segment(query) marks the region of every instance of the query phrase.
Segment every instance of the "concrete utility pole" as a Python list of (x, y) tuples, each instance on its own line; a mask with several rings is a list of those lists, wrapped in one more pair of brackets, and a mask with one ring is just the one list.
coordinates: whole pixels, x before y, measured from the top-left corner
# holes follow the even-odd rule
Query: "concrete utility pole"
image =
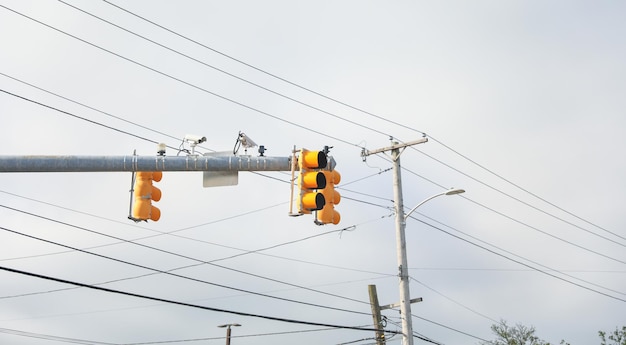
[(413, 345), (413, 337), (409, 281), (405, 234), (405, 227), (406, 223), (404, 213), (404, 209), (401, 180), (400, 149), (404, 149), (409, 146), (427, 142), (428, 138), (423, 138), (418, 140), (400, 144), (393, 141), (391, 146), (371, 151), (362, 151), (363, 157), (391, 150), (394, 176), (393, 180), (394, 194), (396, 233), (397, 257), (399, 276), (400, 308), (403, 338), (402, 345)]

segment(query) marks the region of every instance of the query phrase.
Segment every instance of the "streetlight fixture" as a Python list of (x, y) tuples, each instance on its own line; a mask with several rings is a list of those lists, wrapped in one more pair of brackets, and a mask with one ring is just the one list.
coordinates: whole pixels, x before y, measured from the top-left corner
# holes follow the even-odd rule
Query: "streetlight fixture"
[(230, 345), (231, 330), (231, 326), (238, 327), (242, 325), (237, 323), (233, 323), (231, 324), (227, 324), (219, 325), (216, 327), (223, 328), (227, 328), (226, 337), (226, 345)]
[(412, 213), (420, 206), (427, 202), (428, 201), (439, 196), (446, 195), (453, 195), (460, 194), (465, 192), (465, 190), (456, 188), (452, 188), (444, 192), (439, 193), (428, 198), (424, 200), (417, 205), (404, 215), (404, 219), (406, 222), (406, 220), (410, 215)]

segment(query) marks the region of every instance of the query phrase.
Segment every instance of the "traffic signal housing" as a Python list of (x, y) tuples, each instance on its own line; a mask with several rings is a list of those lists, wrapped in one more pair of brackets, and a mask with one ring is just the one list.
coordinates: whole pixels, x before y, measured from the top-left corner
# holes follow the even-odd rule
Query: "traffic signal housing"
[(335, 185), (340, 184), (341, 176), (338, 171), (333, 169), (334, 170), (324, 170), (323, 173), (326, 178), (326, 186), (320, 191), (324, 196), (325, 200), (325, 204), (323, 208), (316, 212), (316, 218), (315, 223), (319, 225), (329, 224), (331, 223), (337, 225), (340, 221), (340, 214), (334, 208), (334, 206), (340, 203), (341, 197), (339, 193), (335, 189)]
[(326, 175), (319, 169), (324, 169), (327, 165), (327, 157), (325, 152), (321, 151), (310, 151), (305, 149), (301, 149), (298, 159), (298, 163), (299, 175), (297, 181), (298, 188), (297, 205), (298, 214), (309, 214), (313, 211), (320, 210), (325, 206), (326, 202), (323, 194), (317, 191), (327, 186)]
[(161, 190), (153, 185), (153, 181), (158, 183), (162, 178), (162, 171), (140, 171), (136, 173), (133, 189), (133, 197), (132, 214), (130, 218), (136, 221), (148, 221), (146, 220), (159, 221), (161, 214), (160, 209), (152, 205), (152, 201), (159, 201), (162, 195)]

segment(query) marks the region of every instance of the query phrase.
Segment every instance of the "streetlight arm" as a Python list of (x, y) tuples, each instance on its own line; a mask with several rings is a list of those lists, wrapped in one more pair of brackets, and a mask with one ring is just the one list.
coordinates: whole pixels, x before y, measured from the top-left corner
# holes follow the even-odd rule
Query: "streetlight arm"
[(451, 195), (460, 194), (466, 192), (462, 189), (451, 189), (444, 192), (439, 193), (428, 198), (424, 200), (414, 207), (407, 213), (404, 216), (404, 221), (406, 221), (410, 215), (412, 213), (419, 207), (430, 200), (437, 197), (445, 195)]

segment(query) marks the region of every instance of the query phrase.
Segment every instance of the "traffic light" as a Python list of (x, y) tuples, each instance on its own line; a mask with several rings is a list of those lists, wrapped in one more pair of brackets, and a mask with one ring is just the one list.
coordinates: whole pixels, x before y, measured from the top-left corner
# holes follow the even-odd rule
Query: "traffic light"
[(298, 161), (299, 174), (298, 179), (298, 185), (299, 191), (297, 199), (297, 208), (299, 214), (309, 214), (313, 211), (322, 209), (326, 202), (323, 194), (315, 191), (326, 187), (327, 183), (325, 174), (318, 169), (324, 169), (327, 165), (327, 155), (322, 151), (309, 151), (305, 149), (301, 149)]
[(321, 210), (317, 211), (315, 223), (319, 225), (329, 224), (331, 223), (337, 225), (340, 221), (340, 214), (333, 207), (340, 202), (341, 198), (340, 194), (335, 189), (335, 185), (340, 183), (341, 176), (337, 170), (324, 170), (323, 173), (326, 178), (326, 186), (320, 191), (324, 196), (326, 202), (324, 207)]
[(152, 201), (159, 201), (161, 198), (161, 190), (153, 185), (153, 181), (157, 182), (161, 181), (162, 175), (161, 171), (140, 171), (136, 173), (133, 191), (134, 202), (132, 208), (132, 219), (136, 221), (142, 220), (146, 221), (149, 219), (153, 221), (159, 221), (161, 213), (159, 209), (152, 205)]

